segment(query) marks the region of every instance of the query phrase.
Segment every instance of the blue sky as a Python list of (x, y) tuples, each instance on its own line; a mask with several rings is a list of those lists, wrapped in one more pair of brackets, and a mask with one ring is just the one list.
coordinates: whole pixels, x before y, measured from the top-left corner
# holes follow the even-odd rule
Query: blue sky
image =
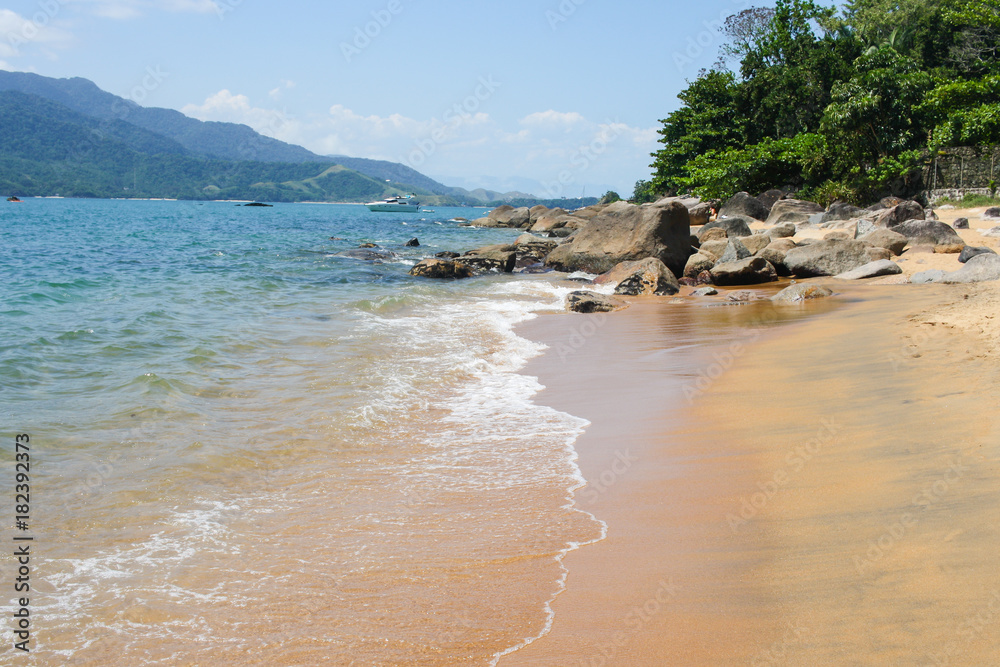
[(8, 0), (0, 11), (0, 68), (58, 77), (83, 76), (108, 91), (146, 105), (173, 108), (201, 119), (246, 123), (258, 131), (326, 155), (341, 154), (403, 162), (450, 185), (523, 190), (549, 196), (599, 195), (610, 187), (629, 195), (636, 179), (647, 178), (661, 118), (678, 106), (676, 95), (701, 68), (713, 65), (723, 38), (716, 30), (725, 17), (749, 6), (745, 0), (707, 0), (696, 3), (590, 0), (516, 0), (492, 1), (364, 0), (352, 2), (309, 3), (293, 0), (273, 4), (253, 0)]

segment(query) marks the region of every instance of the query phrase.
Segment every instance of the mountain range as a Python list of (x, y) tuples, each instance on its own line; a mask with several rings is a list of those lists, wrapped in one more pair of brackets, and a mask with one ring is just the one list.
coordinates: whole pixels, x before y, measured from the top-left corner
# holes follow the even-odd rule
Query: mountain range
[(484, 189), (467, 190), (447, 186), (401, 163), (344, 156), (320, 156), (307, 149), (264, 136), (243, 124), (199, 121), (175, 110), (143, 106), (107, 92), (85, 78), (54, 79), (32, 73), (0, 71), (0, 192), (25, 196), (152, 197), (191, 199), (249, 199), (273, 201), (364, 201), (413, 192), (427, 205), (470, 204), (493, 204), (506, 201), (529, 202), (536, 199), (521, 192), (501, 193)]

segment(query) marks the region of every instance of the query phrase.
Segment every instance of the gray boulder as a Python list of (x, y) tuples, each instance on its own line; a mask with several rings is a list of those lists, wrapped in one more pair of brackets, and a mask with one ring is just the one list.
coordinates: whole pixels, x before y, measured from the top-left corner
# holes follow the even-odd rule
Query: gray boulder
[(917, 284), (936, 283), (941, 281), (947, 273), (942, 270), (934, 269), (916, 273), (910, 277), (910, 283)]
[(865, 218), (859, 219), (855, 228), (855, 238), (859, 238), (869, 233), (874, 230), (879, 228), (873, 221)]
[(726, 263), (735, 262), (752, 256), (753, 254), (742, 242), (739, 238), (733, 238), (728, 241), (726, 249), (719, 258), (719, 263)]
[(702, 202), (692, 207), (689, 207), (690, 224), (693, 226), (704, 225), (709, 222), (712, 212), (710, 204)]
[(558, 270), (571, 272), (580, 270), (598, 274), (608, 271), (620, 262), (654, 257), (660, 260), (676, 275), (681, 275), (688, 258), (691, 254), (689, 214), (685, 206), (675, 201), (666, 206), (635, 206), (621, 201), (608, 207), (577, 232), (572, 243), (559, 246), (548, 255), (546, 264)]
[(720, 218), (704, 225), (699, 232), (699, 238), (706, 232), (712, 229), (719, 228), (723, 229), (729, 238), (748, 236), (753, 233), (748, 224), (756, 221), (746, 216), (735, 216), (733, 217)]
[(702, 243), (698, 251), (711, 257), (717, 260), (725, 251), (728, 246), (728, 238), (719, 240)]
[(651, 257), (641, 260), (624, 262), (619, 264), (610, 271), (595, 278), (594, 284), (616, 284), (615, 294), (632, 296), (647, 295), (672, 295), (677, 293), (680, 287), (677, 279), (674, 275), (660, 260)]
[(755, 198), (762, 204), (763, 204), (769, 214), (773, 206), (776, 202), (785, 198), (786, 194), (783, 190), (777, 189), (770, 189)]
[(744, 216), (759, 220), (766, 220), (770, 212), (768, 207), (759, 200), (746, 192), (740, 192), (727, 200), (718, 213), (719, 218), (726, 217), (733, 217)]
[(770, 226), (776, 225), (788, 222), (797, 223), (802, 223), (810, 221), (811, 216), (824, 213), (824, 208), (813, 202), (791, 199), (785, 199), (776, 202), (772, 208), (766, 222)]
[(994, 254), (981, 254), (973, 257), (966, 262), (963, 267), (954, 272), (946, 273), (939, 282), (950, 283), (970, 283), (1000, 280), (1000, 255)]
[(566, 306), (569, 311), (581, 313), (611, 312), (617, 310), (627, 307), (627, 303), (613, 297), (590, 291), (575, 291), (567, 295), (567, 302)]
[(912, 201), (903, 201), (903, 202), (879, 212), (876, 216), (874, 221), (876, 226), (881, 227), (894, 227), (908, 220), (925, 220), (925, 210), (918, 202)]
[(858, 240), (824, 240), (796, 247), (786, 253), (785, 264), (790, 272), (798, 277), (832, 276), (852, 270), (867, 264), (870, 260), (867, 250), (870, 246)]
[(777, 273), (774, 267), (761, 257), (750, 257), (739, 261), (717, 264), (710, 271), (713, 283), (720, 286), (749, 285), (777, 281)]
[(707, 286), (696, 289), (690, 295), (698, 297), (713, 296), (718, 295), (719, 291), (710, 286)]
[(803, 283), (798, 283), (785, 288), (770, 298), (773, 302), (784, 303), (794, 303), (809, 299), (833, 296), (833, 291), (823, 286)]
[(1000, 207), (990, 207), (992, 208), (987, 208), (982, 217), (985, 219), (991, 219), (1000, 218)]
[(843, 221), (850, 220), (861, 217), (865, 212), (864, 210), (845, 202), (838, 201), (831, 204), (823, 216), (821, 222), (826, 223), (836, 221)]
[(984, 236), (991, 237), (1000, 237), (1000, 226), (990, 228), (992, 229), (980, 233)]
[(964, 245), (964, 241), (953, 228), (942, 222), (930, 220), (908, 220), (892, 227), (892, 230), (908, 238), (912, 245), (925, 244), (940, 246)]
[(498, 272), (509, 273), (513, 271), (517, 259), (516, 252), (516, 246), (506, 245), (484, 247), (468, 252), (459, 258), (460, 262), (468, 266), (478, 273)]
[(965, 264), (973, 257), (982, 254), (996, 254), (996, 252), (990, 248), (986, 247), (981, 247), (965, 246), (959, 256), (959, 262)]
[(740, 238), (739, 240), (753, 256), (757, 254), (772, 242), (772, 238), (766, 234), (752, 234), (752, 235)]
[(772, 239), (783, 238), (789, 238), (795, 236), (797, 230), (793, 223), (785, 223), (773, 227), (766, 232)]
[(372, 243), (372, 247), (364, 248), (351, 249), (339, 252), (335, 256), (365, 261), (382, 261), (391, 259), (396, 257), (396, 254), (388, 250), (379, 248)]
[(701, 230), (699, 234), (696, 235), (700, 243), (706, 243), (711, 241), (728, 239), (728, 235), (726, 229), (720, 226), (716, 226)]
[(468, 266), (460, 262), (445, 259), (430, 258), (421, 261), (411, 268), (409, 274), (413, 276), (440, 279), (450, 279), (467, 278), (473, 275), (472, 269)]
[(874, 261), (852, 270), (836, 275), (835, 278), (843, 280), (857, 280), (888, 275), (897, 275), (902, 273), (902, 269), (895, 263), (885, 258), (884, 260)]
[(969, 229), (969, 221), (967, 217), (962, 217), (954, 220), (953, 227), (956, 229)]
[(897, 256), (901, 255), (909, 241), (907, 237), (895, 231), (885, 228), (878, 228), (860, 237), (858, 240), (876, 247), (885, 248), (889, 250), (892, 254)]

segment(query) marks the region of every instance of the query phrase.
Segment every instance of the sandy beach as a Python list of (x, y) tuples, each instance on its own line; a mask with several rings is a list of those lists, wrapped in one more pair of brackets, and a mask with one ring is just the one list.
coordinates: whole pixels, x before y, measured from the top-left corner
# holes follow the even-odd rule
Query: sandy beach
[[(556, 618), (549, 634), (500, 661), (500, 665), (992, 665), (1000, 651), (1000, 577), (994, 561), (1000, 548), (1000, 432), (994, 416), (1000, 393), (996, 322), (998, 285), (868, 285), (816, 279), (835, 288), (837, 296), (804, 305), (777, 307), (766, 301), (742, 305), (707, 305), (683, 299), (635, 299), (626, 311), (603, 316), (549, 315), (522, 326), (521, 335), (548, 343), (550, 350), (525, 370), (547, 386), (537, 400), (593, 422), (575, 446), (588, 486), (577, 492), (580, 506), (608, 523), (608, 538), (567, 555), (567, 589), (552, 603)], [(914, 253), (907, 264), (955, 262), (955, 256)]]

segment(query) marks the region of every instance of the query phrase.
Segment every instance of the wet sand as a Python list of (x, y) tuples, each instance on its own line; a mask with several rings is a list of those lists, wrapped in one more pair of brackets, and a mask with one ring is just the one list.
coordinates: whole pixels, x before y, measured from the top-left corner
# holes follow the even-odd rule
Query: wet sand
[[(520, 334), (548, 343), (552, 349), (526, 369), (548, 388), (536, 399), (593, 422), (577, 445), (580, 468), (590, 484), (578, 492), (580, 506), (608, 523), (608, 539), (567, 555), (567, 589), (552, 603), (556, 618), (549, 634), (500, 661), (500, 665), (993, 665), (1000, 648), (1000, 431), (994, 417), (1000, 394), (997, 357), (980, 334), (997, 331), (989, 318), (998, 303), (996, 286), (862, 286), (837, 284), (840, 295), (823, 303), (775, 309), (770, 303), (709, 308), (662, 300), (636, 301), (628, 310), (607, 316), (550, 315), (523, 326)], [(810, 317), (762, 329), (756, 324), (804, 316)]]

